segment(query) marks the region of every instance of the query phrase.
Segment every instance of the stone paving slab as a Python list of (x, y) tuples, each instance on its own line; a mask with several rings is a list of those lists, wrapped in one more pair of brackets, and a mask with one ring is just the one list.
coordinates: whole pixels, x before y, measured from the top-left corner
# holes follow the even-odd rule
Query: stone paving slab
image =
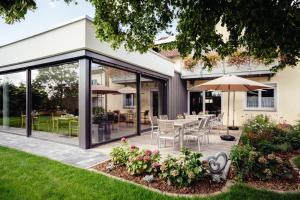
[(0, 132), (0, 146), (10, 147), (13, 148), (30, 153), (46, 157), (55, 160), (81, 168), (87, 168), (107, 159), (109, 158), (104, 154), (100, 152), (93, 150), (94, 149), (85, 150), (75, 146), (53, 142), (34, 138), (29, 138), (24, 136), (7, 133)]

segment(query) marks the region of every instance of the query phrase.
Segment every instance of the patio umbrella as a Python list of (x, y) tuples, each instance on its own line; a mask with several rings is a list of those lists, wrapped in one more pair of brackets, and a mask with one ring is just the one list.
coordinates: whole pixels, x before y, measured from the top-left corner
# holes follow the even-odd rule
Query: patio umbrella
[[(224, 140), (233, 140), (236, 138), (233, 136), (229, 135), (229, 120), (230, 92), (234, 92), (234, 98), (233, 103), (235, 103), (235, 92), (238, 91), (251, 91), (271, 88), (270, 86), (257, 82), (247, 79), (232, 75), (226, 75), (219, 78), (207, 82), (203, 84), (192, 87), (192, 89), (209, 90), (216, 90), (226, 92), (228, 92), (228, 103), (227, 124), (227, 135), (223, 135), (220, 137)], [(233, 105), (233, 127), (234, 125), (234, 109), (235, 105)]]
[[(92, 85), (91, 88), (92, 93), (95, 94), (96, 94), (97, 100), (97, 105), (98, 107), (98, 102), (99, 94), (106, 94), (104, 95), (111, 94), (119, 94), (118, 90), (111, 88), (107, 86), (101, 85)], [(107, 98), (105, 98), (105, 110), (107, 110)]]
[(127, 86), (126, 87), (119, 89), (118, 92), (122, 94), (135, 94), (136, 92), (136, 88), (131, 87)]

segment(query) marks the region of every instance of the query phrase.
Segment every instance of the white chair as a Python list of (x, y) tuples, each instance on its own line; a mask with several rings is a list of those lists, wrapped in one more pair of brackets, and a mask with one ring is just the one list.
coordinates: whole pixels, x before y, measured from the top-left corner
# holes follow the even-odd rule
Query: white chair
[(223, 112), (221, 113), (216, 117), (212, 119), (211, 120), (211, 124), (210, 122), (211, 128), (215, 128), (222, 127), (220, 128), (219, 129), (219, 134), (221, 130), (221, 129), (223, 126), (223, 118), (224, 114)]
[(166, 115), (159, 115), (159, 119), (164, 120), (168, 120), (168, 116)]
[(158, 127), (159, 129), (158, 124), (158, 120), (157, 116), (151, 116), (150, 114), (149, 119), (151, 126), (151, 139), (150, 144), (152, 144), (153, 139), (153, 135), (155, 134), (157, 138), (158, 136)]
[(175, 148), (175, 141), (178, 137), (179, 140), (179, 129), (174, 126), (174, 121), (164, 120), (158, 120), (158, 127), (159, 125), (158, 131), (158, 148), (162, 147), (161, 146), (161, 139), (164, 139), (165, 141), (165, 148), (166, 146), (166, 141), (169, 140), (173, 141), (173, 148)]
[(196, 127), (192, 130), (191, 130), (189, 134), (185, 135), (187, 139), (188, 143), (191, 140), (196, 140), (196, 141), (198, 145), (198, 150), (201, 151), (201, 141), (207, 141), (209, 144), (209, 137), (208, 139), (209, 129), (209, 118), (202, 118), (198, 124), (198, 127)]

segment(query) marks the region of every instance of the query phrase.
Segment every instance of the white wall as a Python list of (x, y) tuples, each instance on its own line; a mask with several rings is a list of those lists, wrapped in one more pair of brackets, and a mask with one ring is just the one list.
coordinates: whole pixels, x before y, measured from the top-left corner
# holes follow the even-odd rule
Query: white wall
[(47, 57), (70, 51), (79, 49), (84, 48), (85, 44), (85, 20), (81, 18), (81, 20), (73, 22), (69, 24), (59, 27), (53, 29), (20, 41), (0, 47), (0, 66), (22, 62), (40, 58)]
[(143, 54), (136, 52), (130, 52), (126, 51), (124, 47), (120, 47), (120, 48), (115, 50), (111, 48), (109, 44), (105, 42), (101, 42), (96, 38), (94, 28), (92, 23), (89, 19), (86, 22), (86, 33), (87, 37), (86, 38), (86, 48), (93, 51), (98, 53), (104, 55), (123, 61), (131, 64), (139, 66), (146, 69), (161, 73), (162, 74), (170, 76), (174, 76), (174, 63), (170, 60), (153, 51), (149, 51)]

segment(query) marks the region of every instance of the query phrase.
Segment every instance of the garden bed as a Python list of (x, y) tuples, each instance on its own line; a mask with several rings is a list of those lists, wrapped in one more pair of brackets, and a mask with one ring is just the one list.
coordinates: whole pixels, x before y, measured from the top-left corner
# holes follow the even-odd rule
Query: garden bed
[[(242, 182), (249, 186), (260, 189), (266, 189), (276, 191), (299, 191), (300, 189), (300, 176), (299, 172), (295, 170), (292, 165), (293, 164), (289, 164), (290, 168), (292, 171), (294, 178), (290, 180), (282, 179), (274, 179), (262, 181), (263, 180), (257, 180), (251, 179), (245, 180)], [(300, 150), (295, 151), (282, 153), (276, 153), (275, 155), (280, 157), (285, 162), (290, 162), (291, 159), (297, 155), (300, 155)], [(234, 177), (232, 172), (232, 168), (231, 166), (229, 173), (229, 180), (230, 180), (234, 181)], [(238, 144), (241, 145), (241, 143)]]
[(211, 194), (216, 192), (220, 192), (223, 188), (225, 186), (226, 182), (217, 183), (210, 181), (212, 180), (208, 177), (203, 178), (203, 180), (196, 183), (191, 186), (187, 187), (179, 187), (166, 184), (168, 183), (156, 176), (153, 181), (154, 182), (148, 183), (143, 180), (144, 176), (140, 175), (133, 175), (129, 174), (125, 166), (115, 166), (113, 170), (109, 171), (107, 171), (107, 165), (112, 161), (106, 161), (104, 162), (99, 164), (93, 167), (93, 169), (106, 173), (113, 176), (117, 177), (143, 185), (164, 192), (172, 193), (177, 194)]

